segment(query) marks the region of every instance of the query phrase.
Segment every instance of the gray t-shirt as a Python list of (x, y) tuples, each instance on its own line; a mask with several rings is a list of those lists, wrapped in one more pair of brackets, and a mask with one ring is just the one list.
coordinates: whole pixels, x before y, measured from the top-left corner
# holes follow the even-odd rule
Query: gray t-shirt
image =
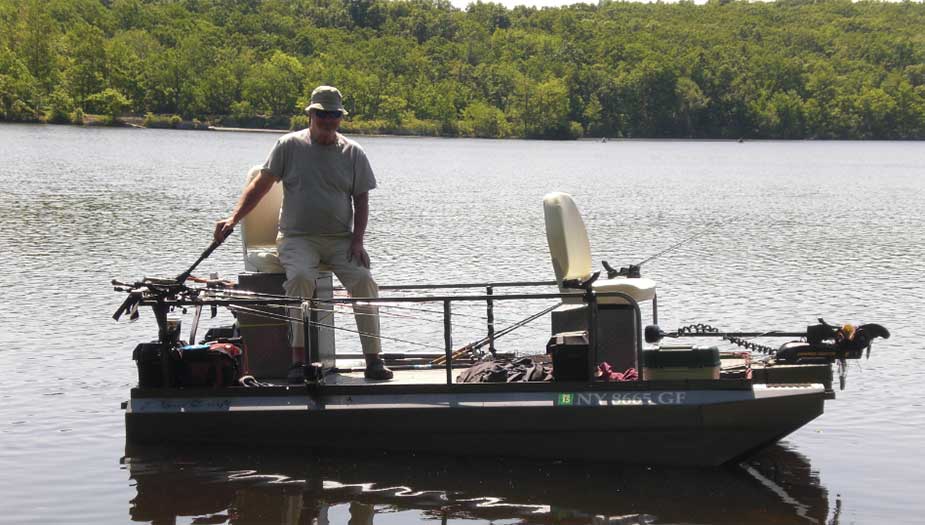
[(353, 222), (352, 197), (368, 192), (376, 187), (376, 180), (364, 151), (357, 143), (339, 134), (335, 144), (327, 145), (312, 143), (308, 129), (283, 135), (272, 149), (263, 167), (283, 183), (284, 190), (279, 226), (281, 236), (302, 235), (347, 235), (352, 232)]

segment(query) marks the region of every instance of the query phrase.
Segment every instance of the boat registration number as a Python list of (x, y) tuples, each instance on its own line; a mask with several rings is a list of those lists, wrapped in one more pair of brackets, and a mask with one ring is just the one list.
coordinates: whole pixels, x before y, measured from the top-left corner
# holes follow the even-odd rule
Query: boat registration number
[(580, 393), (558, 393), (555, 402), (555, 406), (588, 406), (611, 405), (668, 405), (685, 403), (687, 396), (687, 392), (679, 391), (664, 391), (662, 392), (624, 392), (592, 393), (588, 392)]

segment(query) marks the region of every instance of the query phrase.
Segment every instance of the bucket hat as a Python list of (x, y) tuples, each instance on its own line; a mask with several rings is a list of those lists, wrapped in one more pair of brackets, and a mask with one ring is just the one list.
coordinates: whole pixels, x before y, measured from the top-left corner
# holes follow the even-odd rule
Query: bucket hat
[(314, 89), (311, 95), (310, 104), (304, 109), (307, 114), (311, 109), (326, 111), (341, 111), (345, 116), (348, 112), (343, 108), (342, 101), (342, 95), (338, 89), (330, 86), (321, 85)]

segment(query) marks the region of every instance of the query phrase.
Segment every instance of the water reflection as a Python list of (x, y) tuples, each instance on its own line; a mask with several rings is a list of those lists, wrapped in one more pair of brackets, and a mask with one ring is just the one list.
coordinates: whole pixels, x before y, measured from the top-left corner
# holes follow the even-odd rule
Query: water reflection
[(292, 451), (254, 454), (239, 450), (131, 449), (125, 459), (137, 493), (130, 503), (131, 520), (159, 524), (189, 523), (370, 524), (471, 520), (479, 522), (533, 524), (760, 523), (838, 523), (839, 500), (830, 520), (828, 494), (805, 456), (778, 444), (742, 465), (715, 469), (651, 469), (616, 465), (382, 454), (312, 456)]

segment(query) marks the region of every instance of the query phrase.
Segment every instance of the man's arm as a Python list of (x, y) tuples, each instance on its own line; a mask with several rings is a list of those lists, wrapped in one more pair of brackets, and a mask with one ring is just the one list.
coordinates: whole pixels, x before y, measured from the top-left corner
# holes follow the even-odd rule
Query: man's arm
[(217, 241), (222, 240), (228, 236), (233, 230), (236, 225), (256, 206), (277, 180), (268, 170), (262, 170), (257, 176), (253, 178), (243, 191), (230, 217), (216, 223), (214, 233), (214, 239)]
[(362, 266), (370, 268), (370, 259), (364, 247), (364, 238), (368, 222), (369, 212), (368, 191), (361, 194), (353, 196), (354, 216), (354, 225), (350, 251), (347, 258), (350, 260), (356, 259)]

